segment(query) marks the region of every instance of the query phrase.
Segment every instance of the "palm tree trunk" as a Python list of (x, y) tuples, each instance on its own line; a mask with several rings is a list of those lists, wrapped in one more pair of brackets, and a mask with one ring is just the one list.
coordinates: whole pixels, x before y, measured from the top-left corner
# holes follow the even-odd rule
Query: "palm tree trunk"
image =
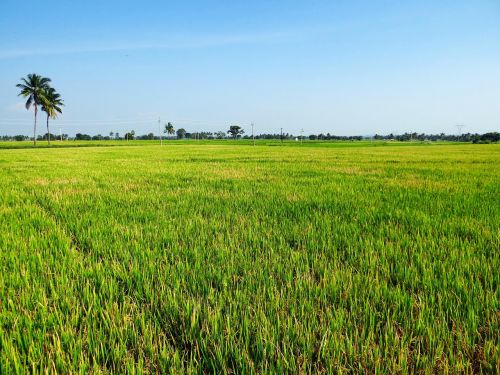
[(36, 148), (36, 129), (37, 113), (37, 106), (35, 103), (34, 108), (35, 108), (34, 113), (34, 145)]
[(48, 142), (49, 147), (50, 145), (50, 138), (49, 123), (49, 116), (47, 113), (47, 126)]

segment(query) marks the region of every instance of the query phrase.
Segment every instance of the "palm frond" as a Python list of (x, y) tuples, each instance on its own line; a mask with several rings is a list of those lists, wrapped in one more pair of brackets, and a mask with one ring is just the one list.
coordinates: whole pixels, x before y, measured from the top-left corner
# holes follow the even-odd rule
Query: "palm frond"
[(18, 95), (19, 96), (27, 97), (28, 96), (32, 95), (32, 90), (29, 89), (31, 88), (25, 87), (27, 88), (23, 88)]
[(51, 79), (46, 77), (42, 77), (40, 80), (40, 85), (44, 86), (48, 86), (48, 83), (52, 82), (51, 81)]
[(31, 95), (30, 95), (25, 105), (26, 109), (29, 110), (32, 104), (33, 100), (33, 96)]
[(57, 118), (57, 114), (62, 112), (61, 106), (64, 106), (63, 99), (62, 101), (61, 96), (53, 87), (47, 86), (41, 90), (39, 95), (40, 99), (40, 102), (42, 106), (42, 110), (46, 112), (49, 117), (54, 119)]
[[(53, 116), (57, 112), (62, 113), (60, 106), (64, 105), (60, 96), (50, 85), (51, 79), (33, 73), (28, 75), (24, 78), (21, 78), (21, 82), (15, 86), (20, 89), (18, 96), (28, 97), (28, 99), (25, 105), (28, 110), (33, 105), (42, 105), (41, 109), (46, 112), (49, 116)], [(54, 109), (54, 105), (58, 107), (58, 109)]]

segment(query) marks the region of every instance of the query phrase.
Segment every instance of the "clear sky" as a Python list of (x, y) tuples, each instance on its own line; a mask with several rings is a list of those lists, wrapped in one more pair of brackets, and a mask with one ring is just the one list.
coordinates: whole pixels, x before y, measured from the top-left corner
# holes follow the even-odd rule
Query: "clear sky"
[(253, 120), (256, 133), (285, 131), (297, 134), (302, 127), (306, 134), (324, 132), (340, 135), (362, 135), (410, 131), (440, 133), (457, 133), (456, 124), (465, 124), (464, 132), (500, 131), (500, 0), (452, 0), (358, 1), (354, 0), (264, 1), (209, 0), (203, 1), (146, 1), (110, 0), (40, 1), (0, 0), (0, 134), (31, 134), (33, 113), (25, 110), (16, 85), (21, 77), (31, 72), (50, 77), (66, 103), (64, 114), (52, 124), (55, 131), (60, 125), (66, 133), (107, 134), (111, 131), (135, 130), (139, 134), (158, 131), (158, 116), (188, 130), (226, 130), (232, 124), (239, 124), (249, 132)]

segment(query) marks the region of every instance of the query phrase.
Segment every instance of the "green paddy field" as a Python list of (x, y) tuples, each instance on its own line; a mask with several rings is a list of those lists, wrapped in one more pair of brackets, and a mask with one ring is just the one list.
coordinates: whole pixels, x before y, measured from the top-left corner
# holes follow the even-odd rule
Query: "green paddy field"
[(0, 373), (328, 373), (496, 373), (500, 372), (500, 145), (343, 143), (256, 143), (241, 142), (166, 142), (163, 147), (149, 142), (82, 143), (83, 147), (11, 148), (14, 143), (0, 143)]

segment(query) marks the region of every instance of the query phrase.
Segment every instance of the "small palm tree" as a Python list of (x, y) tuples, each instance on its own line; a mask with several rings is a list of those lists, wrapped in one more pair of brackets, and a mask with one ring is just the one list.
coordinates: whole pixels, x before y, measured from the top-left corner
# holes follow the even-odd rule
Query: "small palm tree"
[(164, 133), (169, 133), (167, 134), (171, 135), (175, 133), (175, 130), (172, 124), (173, 123), (168, 122), (165, 126)]
[(49, 122), (49, 118), (56, 119), (58, 113), (62, 113), (61, 107), (64, 106), (63, 100), (61, 99), (60, 94), (58, 94), (54, 88), (50, 87), (46, 87), (43, 92), (42, 100), (41, 105), (42, 103), (42, 109), (47, 115), (47, 131), (48, 143), (50, 146), (50, 137)]
[(28, 111), (33, 104), (34, 110), (34, 146), (36, 146), (36, 133), (37, 117), (38, 107), (41, 103), (45, 89), (49, 87), (49, 83), (51, 80), (36, 74), (28, 74), (26, 78), (21, 78), (21, 83), (16, 85), (21, 91), (18, 96), (22, 96), (28, 98), (25, 106)]

